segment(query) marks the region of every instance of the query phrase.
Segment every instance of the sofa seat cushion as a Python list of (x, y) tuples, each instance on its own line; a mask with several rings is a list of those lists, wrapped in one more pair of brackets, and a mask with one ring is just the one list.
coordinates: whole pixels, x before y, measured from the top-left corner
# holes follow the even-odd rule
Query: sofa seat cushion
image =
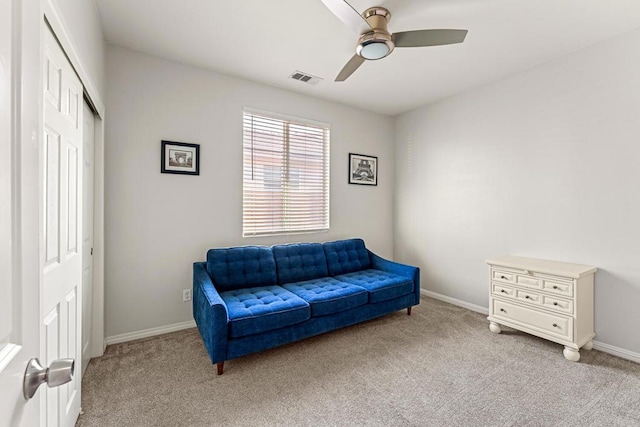
[(366, 304), (368, 300), (367, 290), (357, 285), (339, 281), (333, 278), (326, 277), (317, 279), (287, 284), (283, 285), (284, 288), (295, 294), (310, 304), (311, 308), (311, 317), (317, 317), (327, 315), (343, 311)]
[(343, 282), (354, 284), (366, 289), (369, 294), (369, 303), (375, 303), (399, 297), (413, 292), (414, 288), (413, 281), (409, 278), (392, 273), (374, 269), (369, 269), (337, 276), (334, 278)]
[(246, 288), (221, 292), (220, 295), (227, 307), (229, 319), (229, 337), (234, 338), (257, 334), (302, 322), (310, 318), (310, 308), (309, 304), (297, 296), (279, 286), (265, 286), (263, 287)]

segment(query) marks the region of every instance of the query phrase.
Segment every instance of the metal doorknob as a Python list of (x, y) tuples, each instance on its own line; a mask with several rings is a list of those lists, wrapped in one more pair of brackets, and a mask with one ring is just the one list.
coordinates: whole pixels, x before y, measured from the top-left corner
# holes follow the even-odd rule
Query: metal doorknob
[(68, 383), (73, 379), (75, 363), (74, 359), (57, 359), (52, 362), (49, 368), (42, 367), (38, 359), (34, 358), (29, 361), (25, 372), (23, 386), (23, 393), (26, 401), (32, 398), (41, 384), (46, 383), (50, 389)]

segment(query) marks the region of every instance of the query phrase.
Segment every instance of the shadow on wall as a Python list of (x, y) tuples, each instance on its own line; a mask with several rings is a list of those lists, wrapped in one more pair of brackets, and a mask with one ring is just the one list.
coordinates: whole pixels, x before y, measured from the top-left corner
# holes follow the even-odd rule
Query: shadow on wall
[[(640, 323), (640, 312), (636, 303), (640, 300), (640, 272), (634, 277), (617, 276), (608, 270), (599, 269), (595, 276), (595, 323), (596, 341), (603, 342), (615, 346), (622, 346), (633, 352), (640, 353), (640, 331), (638, 327)], [(629, 322), (629, 314), (633, 312), (633, 320)], [(631, 337), (632, 345), (626, 344)]]

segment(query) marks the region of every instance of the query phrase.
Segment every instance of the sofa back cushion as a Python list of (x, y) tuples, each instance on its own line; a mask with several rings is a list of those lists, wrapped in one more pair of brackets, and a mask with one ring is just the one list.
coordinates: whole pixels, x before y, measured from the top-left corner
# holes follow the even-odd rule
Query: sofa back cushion
[(334, 276), (371, 268), (371, 261), (363, 239), (349, 239), (339, 241), (323, 243), (323, 246), (327, 260), (330, 275)]
[(217, 289), (223, 291), (261, 286), (276, 285), (276, 267), (271, 249), (267, 247), (257, 246), (242, 247), (210, 249), (207, 253), (207, 271)]
[(299, 244), (276, 245), (272, 247), (277, 269), (278, 282), (282, 284), (314, 279), (329, 276), (327, 262), (322, 244), (316, 243), (297, 243)]

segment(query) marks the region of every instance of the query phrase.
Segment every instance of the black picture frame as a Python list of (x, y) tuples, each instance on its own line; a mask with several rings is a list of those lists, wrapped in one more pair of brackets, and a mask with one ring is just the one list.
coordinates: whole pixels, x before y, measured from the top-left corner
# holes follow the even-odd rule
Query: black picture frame
[(378, 168), (378, 157), (354, 153), (349, 153), (349, 165), (348, 169), (349, 173), (348, 180), (349, 184), (362, 185), (377, 186)]
[(161, 140), (161, 173), (179, 174), (186, 175), (199, 175), (200, 145), (173, 141)]

